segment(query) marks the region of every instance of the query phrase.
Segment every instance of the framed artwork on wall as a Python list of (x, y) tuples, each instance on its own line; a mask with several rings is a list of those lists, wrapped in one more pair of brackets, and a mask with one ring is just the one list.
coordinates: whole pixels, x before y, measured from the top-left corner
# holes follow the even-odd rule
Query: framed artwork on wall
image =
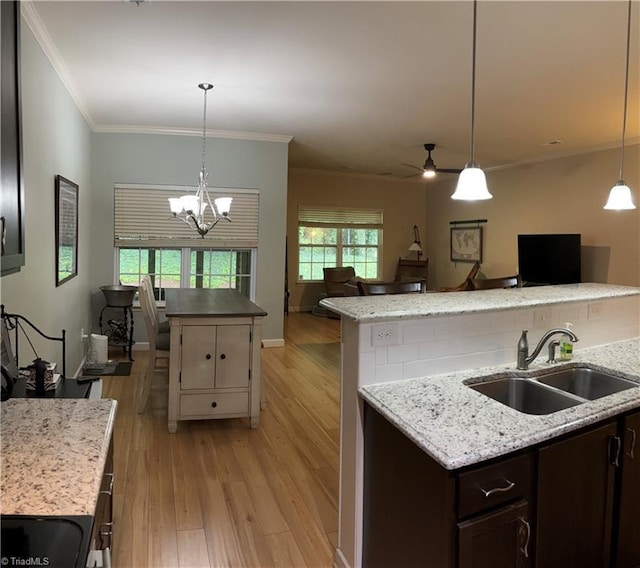
[(78, 239), (78, 185), (59, 175), (55, 176), (55, 236), (56, 258), (56, 287), (77, 275)]
[(451, 261), (458, 262), (482, 262), (482, 249), (483, 241), (482, 236), (483, 234), (482, 227), (455, 227), (450, 229), (450, 255)]
[(0, 19), (2, 43), (0, 72), (1, 96), (0, 104), (1, 114), (0, 125), (2, 142), (0, 146), (1, 195), (0, 228), (1, 249), (0, 263), (2, 276), (18, 272), (25, 263), (24, 216), (24, 200), (22, 158), (19, 49), (20, 41), (20, 4), (15, 1), (1, 1), (0, 6)]

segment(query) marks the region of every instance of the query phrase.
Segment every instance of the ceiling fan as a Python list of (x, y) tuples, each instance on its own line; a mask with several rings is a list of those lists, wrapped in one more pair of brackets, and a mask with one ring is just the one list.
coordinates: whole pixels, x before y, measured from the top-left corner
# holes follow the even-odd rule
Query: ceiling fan
[(442, 168), (438, 168), (435, 164), (431, 156), (431, 152), (436, 148), (436, 144), (432, 143), (425, 143), (424, 147), (428, 154), (427, 158), (422, 168), (416, 166), (411, 164), (402, 164), (421, 171), (421, 174), (415, 174), (406, 177), (413, 177), (421, 175), (425, 178), (433, 178), (439, 173), (444, 173), (457, 174), (461, 173), (462, 169)]

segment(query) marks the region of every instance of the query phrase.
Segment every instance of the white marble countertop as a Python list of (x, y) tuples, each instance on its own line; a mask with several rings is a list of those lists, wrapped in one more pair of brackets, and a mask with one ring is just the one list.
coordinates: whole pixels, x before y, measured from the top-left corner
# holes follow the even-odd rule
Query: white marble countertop
[(358, 392), (366, 401), (445, 468), (452, 470), (471, 465), (533, 445), (632, 409), (640, 407), (640, 389), (633, 388), (547, 415), (528, 415), (510, 408), (468, 387), (463, 381), (474, 379), (504, 376), (533, 376), (548, 368), (586, 364), (596, 369), (615, 371), (619, 375), (640, 383), (640, 337), (581, 350), (576, 353), (573, 361), (552, 365), (545, 363), (543, 355), (531, 365), (529, 371), (516, 371), (515, 364), (405, 380), (361, 387)]
[(0, 405), (1, 449), (0, 510), (2, 514), (33, 515), (94, 515), (114, 423), (117, 402), (109, 399), (34, 399), (9, 399)]
[(640, 295), (640, 288), (636, 287), (593, 283), (582, 283), (550, 286), (461, 292), (367, 296), (333, 297), (321, 299), (320, 304), (324, 307), (361, 323), (435, 316), (442, 316), (466, 313), (478, 313), (518, 308), (525, 308), (562, 303), (594, 300), (636, 295)]

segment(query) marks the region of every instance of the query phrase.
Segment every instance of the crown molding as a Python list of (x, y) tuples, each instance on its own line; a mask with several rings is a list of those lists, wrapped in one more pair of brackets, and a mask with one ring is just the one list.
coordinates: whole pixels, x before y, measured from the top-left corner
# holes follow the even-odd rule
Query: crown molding
[(70, 74), (67, 67), (54, 44), (34, 6), (33, 0), (20, 0), (21, 15), (29, 27), (69, 94), (91, 130), (94, 130), (94, 124), (90, 115), (79, 94), (77, 87)]
[[(189, 136), (202, 136), (202, 130), (168, 127), (139, 126), (123, 125), (96, 125), (92, 130), (97, 133), (132, 134), (147, 134), (166, 135)], [(270, 142), (286, 143), (287, 144), (293, 140), (294, 136), (264, 133), (207, 129), (207, 138), (233, 139)]]

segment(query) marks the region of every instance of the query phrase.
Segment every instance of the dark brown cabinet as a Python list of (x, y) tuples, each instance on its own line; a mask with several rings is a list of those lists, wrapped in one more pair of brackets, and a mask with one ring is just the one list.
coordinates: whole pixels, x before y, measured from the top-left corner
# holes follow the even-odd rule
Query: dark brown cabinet
[(98, 496), (94, 518), (90, 546), (90, 553), (87, 563), (87, 567), (109, 566), (110, 553), (112, 548), (113, 536), (113, 497), (114, 475), (113, 450), (113, 439), (111, 439), (108, 453), (100, 489)]
[(640, 561), (640, 411), (620, 416), (496, 460), (454, 471), (444, 469), (369, 405), (365, 404), (363, 563), (364, 568), (394, 566), (436, 568), (505, 568), (522, 567), (639, 568)]
[(618, 514), (615, 527), (616, 537), (616, 546), (614, 551), (616, 568), (637, 568), (640, 564), (640, 411), (626, 417), (620, 421), (619, 435), (622, 443), (619, 459), (618, 483), (619, 489), (617, 506)]
[(522, 500), (510, 505), (458, 524), (458, 568), (524, 568), (530, 566), (532, 540), (531, 535), (531, 525), (529, 519), (528, 503)]
[(611, 523), (613, 506), (615, 467), (613, 463), (617, 449), (616, 435), (617, 429), (614, 421), (600, 427), (548, 444), (538, 450), (537, 505), (537, 568), (556, 568), (560, 566), (578, 566), (582, 568), (603, 568), (610, 565)]

